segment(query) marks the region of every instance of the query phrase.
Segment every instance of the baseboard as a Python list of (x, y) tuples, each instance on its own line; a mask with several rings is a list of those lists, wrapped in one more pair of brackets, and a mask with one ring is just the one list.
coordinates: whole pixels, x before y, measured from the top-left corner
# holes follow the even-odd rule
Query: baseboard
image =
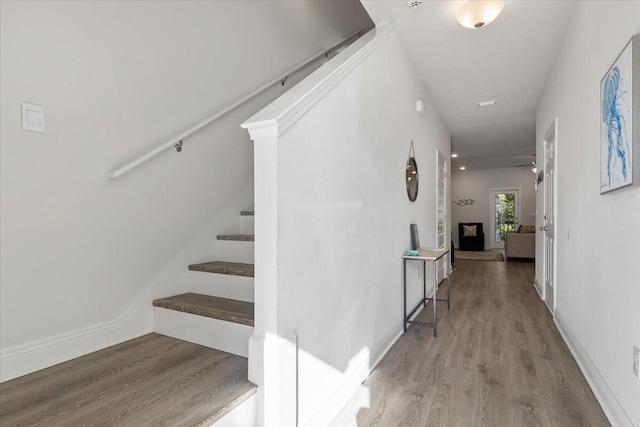
[(4, 382), (69, 360), (104, 348), (117, 343), (118, 338), (115, 321), (109, 321), (87, 327), (9, 348), (0, 352), (0, 382)]
[(534, 277), (534, 287), (540, 297), (540, 299), (544, 299), (542, 292), (542, 286), (540, 282), (537, 277)]
[(613, 427), (621, 426), (633, 426), (633, 423), (617, 400), (586, 351), (568, 326), (560, 312), (556, 309), (555, 318), (555, 322), (558, 329), (597, 399), (602, 407), (604, 412)]
[(401, 326), (399, 330), (395, 329), (390, 332), (381, 343), (372, 351), (370, 360), (368, 364), (362, 364), (347, 378), (343, 384), (330, 399), (313, 417), (306, 425), (306, 427), (319, 426), (317, 427), (329, 425), (360, 387), (362, 383), (371, 373), (389, 350), (402, 335), (403, 331)]

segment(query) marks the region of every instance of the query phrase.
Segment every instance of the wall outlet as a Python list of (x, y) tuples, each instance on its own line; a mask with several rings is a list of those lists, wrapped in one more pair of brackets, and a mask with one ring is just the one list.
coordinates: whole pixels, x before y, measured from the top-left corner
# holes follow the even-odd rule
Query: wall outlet
[(633, 350), (633, 369), (634, 375), (640, 379), (640, 348), (634, 345)]

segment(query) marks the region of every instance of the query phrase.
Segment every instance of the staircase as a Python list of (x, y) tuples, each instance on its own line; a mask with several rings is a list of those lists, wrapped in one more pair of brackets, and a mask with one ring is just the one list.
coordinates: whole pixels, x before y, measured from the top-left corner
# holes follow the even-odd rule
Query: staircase
[[(253, 331), (254, 319), (254, 238), (253, 211), (241, 211), (240, 216), (240, 234), (218, 235), (216, 243), (217, 260), (189, 265), (189, 292), (160, 299), (153, 301), (154, 332), (171, 337), (230, 353), (243, 358), (248, 358), (248, 342)], [(238, 395), (238, 400), (242, 399), (240, 404), (234, 403), (234, 408), (215, 425), (224, 426), (231, 419), (248, 419), (255, 415), (255, 400)], [(232, 381), (247, 383), (246, 377), (230, 379)], [(255, 391), (255, 386), (251, 390), (252, 395)]]

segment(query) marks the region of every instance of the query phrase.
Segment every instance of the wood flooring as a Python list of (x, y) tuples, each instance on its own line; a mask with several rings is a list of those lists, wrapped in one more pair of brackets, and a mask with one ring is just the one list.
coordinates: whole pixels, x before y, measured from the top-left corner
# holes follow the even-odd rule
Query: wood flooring
[(254, 303), (193, 293), (186, 293), (180, 295), (159, 299), (153, 302), (154, 306), (168, 309), (222, 320), (246, 325), (250, 326), (254, 326)]
[(218, 261), (201, 263), (189, 265), (188, 270), (212, 273), (232, 275), (251, 277), (254, 277), (254, 265), (252, 264)]
[(256, 386), (247, 381), (247, 359), (242, 357), (157, 334), (148, 335), (0, 384), (0, 423), (1, 427), (26, 426), (129, 426), (133, 427), (152, 426), (209, 426), (256, 392)]
[[(455, 270), (451, 277), (451, 310), (439, 306), (438, 337), (434, 338), (430, 328), (413, 324), (398, 340), (332, 423), (334, 427), (359, 426), (456, 426), (465, 427), (496, 426), (548, 426), (552, 427), (589, 426), (599, 427), (610, 425), (570, 352), (560, 335), (546, 306), (533, 287), (534, 264), (523, 262), (497, 262), (456, 260)], [(431, 309), (429, 305), (417, 318), (430, 319)], [(442, 285), (439, 294), (447, 290)]]

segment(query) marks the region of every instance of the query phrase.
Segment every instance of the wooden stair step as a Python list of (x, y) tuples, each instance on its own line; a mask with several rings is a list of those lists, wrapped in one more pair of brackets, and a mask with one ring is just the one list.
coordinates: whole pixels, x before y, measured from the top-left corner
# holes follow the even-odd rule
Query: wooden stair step
[(253, 242), (254, 240), (254, 235), (244, 234), (234, 234), (230, 235), (218, 235), (216, 240), (235, 241), (240, 241)]
[(248, 362), (246, 358), (161, 335), (152, 333), (0, 384), (0, 425), (7, 426), (47, 425), (51, 426), (108, 425), (129, 426), (158, 425), (185, 426), (210, 425), (223, 417), (256, 393), (256, 386), (247, 380)]
[(241, 216), (254, 216), (254, 211), (252, 210), (244, 210), (246, 211), (241, 211)]
[(158, 299), (153, 302), (153, 306), (187, 313), (236, 323), (250, 326), (254, 326), (254, 303), (193, 293), (186, 293), (166, 298)]
[(254, 264), (214, 261), (213, 262), (209, 262), (189, 265), (189, 270), (194, 271), (222, 274), (251, 277), (254, 277)]

